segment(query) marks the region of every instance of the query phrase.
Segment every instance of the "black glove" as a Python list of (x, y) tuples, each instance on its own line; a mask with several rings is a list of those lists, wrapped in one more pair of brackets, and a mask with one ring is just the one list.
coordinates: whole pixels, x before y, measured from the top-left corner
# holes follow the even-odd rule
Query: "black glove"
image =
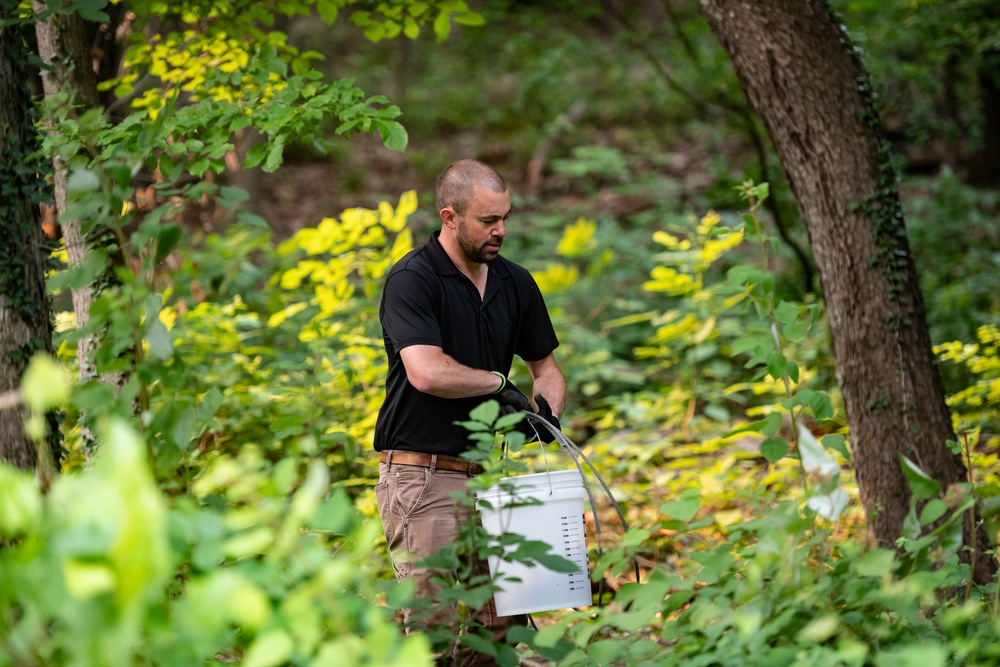
[[(525, 442), (531, 442), (538, 440), (547, 444), (555, 440), (555, 435), (544, 426), (538, 424), (534, 417), (525, 417), (512, 427), (525, 436)], [(536, 394), (535, 399), (539, 409), (536, 413), (558, 429), (561, 429), (559, 419), (553, 414), (550, 406), (545, 398), (540, 394)], [(525, 410), (518, 410), (510, 405), (503, 405), (500, 410), (504, 415)], [(533, 411), (529, 403), (528, 411)]]
[[(546, 399), (540, 394), (536, 394), (534, 398), (535, 402), (538, 406), (537, 414), (556, 428), (557, 430), (561, 430), (561, 426), (558, 418), (554, 415), (550, 406)], [(550, 443), (555, 439), (555, 435), (545, 427), (537, 424), (535, 428), (541, 441), (545, 443)]]
[(513, 410), (502, 410), (506, 414), (513, 412), (532, 411), (532, 407), (530, 402), (526, 396), (511, 383), (505, 381), (504, 387), (495, 397), (502, 407), (509, 407)]

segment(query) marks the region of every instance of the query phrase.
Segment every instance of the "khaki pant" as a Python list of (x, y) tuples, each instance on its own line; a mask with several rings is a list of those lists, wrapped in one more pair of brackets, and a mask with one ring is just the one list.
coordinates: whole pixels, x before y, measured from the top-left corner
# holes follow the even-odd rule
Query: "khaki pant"
[[(418, 597), (434, 600), (440, 587), (431, 580), (436, 571), (422, 567), (416, 567), (413, 563), (456, 541), (458, 526), (468, 521), (471, 508), (458, 503), (449, 496), (454, 492), (467, 492), (469, 473), (418, 466), (381, 463), (376, 493), (380, 514), (397, 581), (412, 580)], [(526, 615), (497, 617), (494, 601), (491, 597), (489, 602), (475, 613), (475, 620), (490, 632), (494, 643), (501, 641), (510, 627), (526, 624)], [(458, 627), (458, 615), (455, 605), (435, 605), (433, 614), (417, 616), (412, 609), (403, 609), (406, 632), (418, 631), (421, 625), (446, 624)], [(438, 665), (455, 665), (461, 667), (489, 667), (497, 664), (493, 658), (459, 645), (456, 638), (449, 651), (438, 659)], [(482, 572), (488, 571), (486, 563), (482, 562)]]

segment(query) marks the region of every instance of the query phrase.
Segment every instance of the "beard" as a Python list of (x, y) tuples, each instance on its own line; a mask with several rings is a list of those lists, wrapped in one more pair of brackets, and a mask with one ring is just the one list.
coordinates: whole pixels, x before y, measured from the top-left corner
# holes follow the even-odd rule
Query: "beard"
[[(456, 238), (461, 254), (466, 261), (481, 263), (488, 263), (494, 260), (499, 254), (499, 248), (502, 244), (502, 239), (498, 238), (490, 238), (486, 242), (479, 244), (475, 243), (468, 235), (464, 224), (459, 224), (457, 228)], [(487, 247), (492, 245), (497, 247), (497, 250)]]

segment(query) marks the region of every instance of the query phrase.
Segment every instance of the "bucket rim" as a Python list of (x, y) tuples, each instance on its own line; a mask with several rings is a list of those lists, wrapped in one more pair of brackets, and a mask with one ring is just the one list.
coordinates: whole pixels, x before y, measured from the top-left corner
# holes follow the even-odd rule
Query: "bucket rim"
[[(522, 494), (534, 491), (547, 490), (553, 492), (558, 491), (577, 490), (584, 491), (584, 481), (583, 476), (578, 469), (568, 469), (564, 470), (547, 471), (504, 477), (496, 484), (475, 494), (477, 498), (494, 498), (500, 496), (508, 497), (515, 494)], [(511, 488), (504, 488), (507, 484)]]

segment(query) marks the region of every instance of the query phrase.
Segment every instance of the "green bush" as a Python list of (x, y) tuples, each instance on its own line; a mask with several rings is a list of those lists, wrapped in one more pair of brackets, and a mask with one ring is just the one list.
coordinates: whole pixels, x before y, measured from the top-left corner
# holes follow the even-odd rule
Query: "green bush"
[(127, 424), (112, 419), (100, 429), (100, 450), (92, 467), (55, 478), (47, 496), (41, 493), (30, 474), (0, 464), (0, 665), (155, 665), (182, 667), (214, 660), (255, 666), (356, 664), (409, 666), (432, 664), (427, 643), (422, 637), (403, 638), (381, 600), (393, 605), (406, 591), (379, 582), (380, 571), (372, 566), (370, 555), (380, 535), (377, 524), (360, 519), (345, 492), (328, 495), (329, 471), (320, 460), (290, 455), (271, 465), (256, 446), (245, 447), (238, 456), (217, 455), (204, 464), (187, 495), (163, 495), (153, 477), (141, 438)]

